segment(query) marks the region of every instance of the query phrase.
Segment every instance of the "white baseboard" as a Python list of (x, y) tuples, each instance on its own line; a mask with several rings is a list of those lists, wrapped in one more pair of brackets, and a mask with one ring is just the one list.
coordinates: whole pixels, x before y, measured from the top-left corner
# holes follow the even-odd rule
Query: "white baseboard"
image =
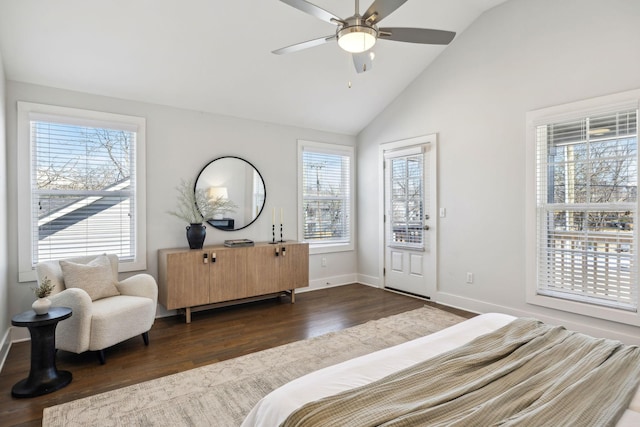
[(511, 307), (499, 305), (446, 293), (438, 292), (436, 295), (436, 302), (440, 304), (476, 313), (484, 313), (497, 312), (519, 317), (529, 317), (538, 319), (546, 323), (554, 325), (561, 325), (570, 330), (577, 331), (597, 337), (604, 337), (621, 341), (627, 344), (636, 345), (640, 344), (640, 339), (637, 335), (622, 333), (614, 329), (603, 328), (591, 325), (585, 322), (578, 322), (565, 319), (560, 316), (561, 312), (558, 312), (559, 316), (547, 315), (534, 311), (515, 309)]
[(28, 328), (24, 327), (11, 327), (10, 330), (11, 342), (14, 343), (26, 341), (29, 341), (31, 338)]
[(359, 274), (357, 275), (358, 279), (358, 283), (378, 288), (382, 288), (382, 285), (379, 278), (375, 276), (363, 275), (364, 274)]
[(345, 285), (355, 283), (357, 283), (357, 274), (348, 274), (346, 275), (331, 276), (310, 280), (309, 283), (309, 287), (296, 289), (296, 293), (300, 293), (326, 288)]
[(367, 283), (365, 283), (358, 281), (357, 283), (362, 285), (378, 289), (383, 289), (382, 287), (375, 285)]

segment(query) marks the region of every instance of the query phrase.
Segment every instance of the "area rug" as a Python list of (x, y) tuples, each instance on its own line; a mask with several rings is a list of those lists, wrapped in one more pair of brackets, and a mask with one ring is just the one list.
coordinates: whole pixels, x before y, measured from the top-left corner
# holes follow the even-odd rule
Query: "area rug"
[(45, 409), (43, 415), (43, 427), (101, 426), (239, 426), (252, 407), (264, 396), (276, 388), (296, 378), (318, 369), (429, 334), (458, 323), (465, 318), (440, 310), (426, 306), (421, 308), (313, 338), (292, 343), (115, 390), (80, 399)]

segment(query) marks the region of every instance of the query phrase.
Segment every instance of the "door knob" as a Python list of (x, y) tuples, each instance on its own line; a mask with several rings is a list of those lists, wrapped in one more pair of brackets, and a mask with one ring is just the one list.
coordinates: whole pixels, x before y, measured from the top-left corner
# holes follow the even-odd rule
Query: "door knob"
[(429, 230), (430, 228), (428, 225), (424, 225), (423, 230)]

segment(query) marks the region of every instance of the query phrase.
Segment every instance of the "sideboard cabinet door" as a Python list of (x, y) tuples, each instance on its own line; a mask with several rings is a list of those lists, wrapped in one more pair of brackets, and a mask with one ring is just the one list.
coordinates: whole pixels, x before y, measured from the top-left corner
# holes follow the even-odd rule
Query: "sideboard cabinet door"
[(279, 249), (278, 245), (265, 245), (254, 247), (247, 259), (248, 263), (247, 267), (249, 284), (251, 283), (249, 296), (255, 296), (278, 292), (282, 290), (279, 286), (278, 280), (279, 258), (278, 260)]
[(201, 250), (191, 250), (187, 251), (169, 251), (160, 257), (159, 276), (159, 302), (168, 309), (181, 308), (206, 304), (209, 300), (209, 263), (204, 263), (204, 257), (207, 251)]
[(249, 248), (216, 248), (211, 250), (211, 255), (212, 261), (210, 267), (210, 275), (208, 283), (209, 289), (209, 298), (208, 303), (213, 303), (238, 299), (246, 297), (248, 290), (247, 253)]
[(309, 248), (308, 244), (296, 243), (285, 243), (282, 244), (281, 251), (279, 282), (281, 290), (293, 289), (308, 286), (309, 280)]

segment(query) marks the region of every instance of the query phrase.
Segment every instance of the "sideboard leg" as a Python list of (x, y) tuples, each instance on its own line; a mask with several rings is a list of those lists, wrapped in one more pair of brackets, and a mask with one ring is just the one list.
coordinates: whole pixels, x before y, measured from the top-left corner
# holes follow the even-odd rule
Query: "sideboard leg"
[(189, 307), (188, 306), (185, 310), (185, 317), (186, 323), (191, 323), (191, 308)]
[(294, 304), (295, 302), (295, 289), (291, 289), (291, 304)]

